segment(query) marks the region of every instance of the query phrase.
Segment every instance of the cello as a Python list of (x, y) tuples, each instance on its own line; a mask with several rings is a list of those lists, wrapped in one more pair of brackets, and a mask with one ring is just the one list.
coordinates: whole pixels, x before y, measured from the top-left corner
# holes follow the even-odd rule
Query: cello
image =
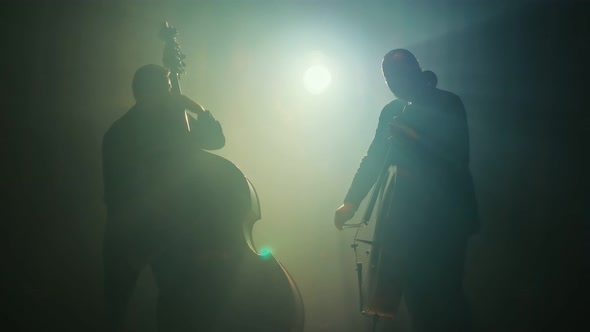
[[(359, 301), (359, 310), (364, 315), (374, 318), (374, 323), (379, 318), (395, 319), (398, 315), (402, 295), (401, 286), (401, 273), (400, 269), (401, 257), (391, 257), (397, 253), (384, 249), (383, 243), (389, 240), (383, 236), (382, 228), (386, 227), (383, 219), (388, 217), (390, 211), (396, 180), (396, 167), (385, 162), (377, 181), (373, 186), (371, 196), (360, 223), (347, 225), (346, 228), (357, 228), (351, 247), (354, 251), (358, 283)], [(358, 238), (360, 229), (369, 225), (373, 221), (373, 238), (369, 240)], [(368, 256), (368, 267), (365, 271), (363, 263), (359, 258), (358, 253), (360, 245), (368, 246), (364, 253)], [(392, 150), (393, 144), (389, 149), (387, 161)], [(373, 214), (376, 208), (377, 213)]]
[[(255, 223), (261, 219), (261, 208), (257, 193), (252, 183), (234, 163), (213, 153), (200, 149), (188, 158), (195, 167), (191, 173), (197, 180), (198, 187), (204, 189), (204, 194), (200, 196), (207, 208), (205, 215), (207, 236), (200, 234), (189, 234), (196, 242), (204, 243), (198, 248), (204, 248), (202, 252), (195, 254), (195, 264), (205, 275), (210, 266), (220, 267), (226, 273), (213, 281), (212, 288), (223, 289), (216, 296), (220, 298), (219, 307), (211, 319), (212, 323), (206, 330), (197, 322), (180, 323), (180, 330), (188, 331), (186, 326), (203, 331), (245, 331), (302, 332), (304, 325), (304, 309), (300, 292), (293, 278), (282, 263), (274, 257), (272, 253), (259, 251), (254, 244), (252, 233)], [(181, 94), (179, 76), (185, 72), (185, 58), (176, 39), (178, 30), (165, 22), (160, 31), (160, 37), (164, 42), (163, 65), (170, 70), (170, 77), (173, 93)], [(186, 129), (190, 132), (189, 114), (185, 111)], [(190, 319), (190, 312), (181, 319)]]

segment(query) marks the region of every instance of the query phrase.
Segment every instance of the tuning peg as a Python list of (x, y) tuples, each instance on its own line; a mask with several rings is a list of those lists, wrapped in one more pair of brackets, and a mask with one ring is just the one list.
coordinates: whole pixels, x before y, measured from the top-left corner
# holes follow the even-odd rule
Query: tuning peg
[(162, 39), (167, 41), (170, 40), (174, 40), (175, 36), (179, 33), (175, 27), (169, 25), (167, 21), (165, 22), (164, 22), (161, 29), (160, 28), (159, 37)]

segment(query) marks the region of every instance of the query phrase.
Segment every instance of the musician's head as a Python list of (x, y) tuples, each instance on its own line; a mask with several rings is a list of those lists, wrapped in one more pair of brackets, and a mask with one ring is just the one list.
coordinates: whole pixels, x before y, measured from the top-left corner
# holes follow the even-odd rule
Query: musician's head
[[(398, 98), (409, 101), (419, 93), (420, 93), (425, 86), (432, 85), (432, 75), (435, 75), (431, 71), (423, 72), (421, 67), (417, 59), (409, 50), (399, 48), (389, 51), (384, 57), (382, 61), (382, 71), (387, 84), (390, 89)], [(437, 84), (434, 81), (434, 86)]]
[(136, 102), (141, 103), (159, 102), (165, 100), (170, 94), (171, 88), (171, 84), (169, 76), (170, 72), (168, 69), (162, 66), (153, 64), (147, 64), (138, 69), (133, 76), (132, 85), (133, 94)]

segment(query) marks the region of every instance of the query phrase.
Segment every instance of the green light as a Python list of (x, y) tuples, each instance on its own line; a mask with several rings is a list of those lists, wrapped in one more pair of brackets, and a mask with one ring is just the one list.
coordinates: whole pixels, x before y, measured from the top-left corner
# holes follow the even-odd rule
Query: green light
[(264, 257), (265, 258), (270, 257), (271, 253), (271, 249), (269, 248), (262, 248), (260, 251), (260, 255)]

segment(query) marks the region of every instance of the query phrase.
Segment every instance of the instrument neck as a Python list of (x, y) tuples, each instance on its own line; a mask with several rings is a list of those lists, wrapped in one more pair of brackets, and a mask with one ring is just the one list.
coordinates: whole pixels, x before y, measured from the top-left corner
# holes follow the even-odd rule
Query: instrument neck
[(171, 73), (170, 75), (170, 79), (172, 87), (172, 89), (171, 91), (176, 94), (181, 94), (181, 90), (178, 73)]

